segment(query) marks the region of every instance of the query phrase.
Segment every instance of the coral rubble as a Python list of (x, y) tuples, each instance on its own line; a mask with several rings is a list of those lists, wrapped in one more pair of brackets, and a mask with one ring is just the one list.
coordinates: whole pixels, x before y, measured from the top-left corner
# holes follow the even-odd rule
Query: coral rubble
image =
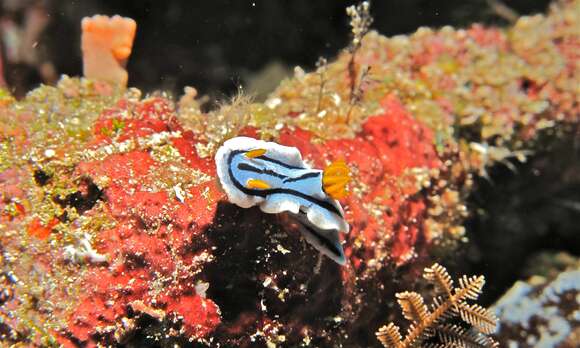
[[(33, 345), (179, 345), (198, 344), (234, 346), (378, 346), (373, 333), (385, 319), (392, 320), (393, 294), (414, 286), (418, 274), (433, 255), (449, 252), (465, 238), (462, 222), (468, 213), (464, 202), (475, 175), (485, 175), (487, 166), (512, 157), (523, 160), (540, 132), (578, 122), (578, 69), (580, 1), (556, 2), (548, 16), (522, 17), (512, 28), (422, 29), (409, 36), (386, 38), (372, 31), (363, 36), (355, 49), (347, 50), (330, 63), (322, 60), (317, 71), (307, 73), (299, 69), (262, 103), (253, 103), (241, 95), (209, 113), (202, 112), (193, 88), (177, 103), (161, 92), (143, 98), (140, 91), (100, 81), (63, 77), (56, 87), (40, 86), (18, 102), (4, 91), (0, 96), (0, 342)], [(351, 232), (342, 239), (348, 264), (343, 268), (324, 258), (307, 246), (288, 217), (263, 214), (257, 208), (241, 209), (228, 203), (217, 182), (213, 156), (223, 141), (241, 134), (299, 148), (306, 162), (320, 168), (336, 160), (344, 160), (352, 170), (351, 195), (342, 200)]]
[(578, 301), (580, 294), (580, 268), (575, 268), (561, 272), (551, 280), (540, 276), (531, 277), (528, 281), (517, 281), (512, 288), (502, 296), (492, 309), (498, 316), (501, 321), (500, 326), (496, 335), (504, 346), (512, 346), (516, 344), (521, 347), (576, 347), (580, 339), (580, 309), (578, 305)]

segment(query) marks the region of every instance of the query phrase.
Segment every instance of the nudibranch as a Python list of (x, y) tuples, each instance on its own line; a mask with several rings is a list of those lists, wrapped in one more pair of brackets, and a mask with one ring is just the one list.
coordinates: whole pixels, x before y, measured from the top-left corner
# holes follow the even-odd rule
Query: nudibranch
[(258, 205), (263, 212), (273, 214), (286, 212), (295, 220), (306, 240), (322, 253), (341, 265), (345, 263), (345, 257), (339, 238), (339, 232), (349, 233), (349, 226), (344, 217), (344, 212), (338, 200), (346, 195), (346, 185), (350, 178), (349, 169), (343, 161), (334, 162), (324, 170), (313, 169), (304, 163), (300, 151), (296, 148), (246, 137), (237, 137), (226, 141), (218, 150), (215, 158), (218, 176), (230, 202), (244, 208)]

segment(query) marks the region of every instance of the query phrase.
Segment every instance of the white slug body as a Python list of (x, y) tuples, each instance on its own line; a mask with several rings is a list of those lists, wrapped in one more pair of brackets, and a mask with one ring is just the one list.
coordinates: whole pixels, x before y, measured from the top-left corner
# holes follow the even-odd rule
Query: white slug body
[(258, 205), (262, 211), (272, 214), (287, 212), (295, 219), (307, 241), (321, 252), (340, 264), (345, 264), (345, 257), (338, 235), (339, 231), (348, 232), (349, 227), (344, 218), (344, 212), (339, 202), (325, 193), (322, 184), (323, 170), (312, 169), (305, 164), (298, 149), (247, 137), (236, 137), (225, 142), (218, 150), (215, 158), (218, 176), (230, 202), (244, 208)]

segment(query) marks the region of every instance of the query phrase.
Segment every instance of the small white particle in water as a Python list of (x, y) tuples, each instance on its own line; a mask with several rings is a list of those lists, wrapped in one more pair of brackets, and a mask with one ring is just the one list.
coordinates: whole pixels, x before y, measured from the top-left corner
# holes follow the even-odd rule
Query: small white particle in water
[(278, 244), (277, 246), (277, 250), (283, 254), (287, 254), (291, 252), (290, 251), (284, 248), (282, 245)]
[(54, 157), (56, 153), (55, 152), (53, 149), (48, 149), (46, 150), (45, 150), (44, 154), (46, 158), (50, 158)]
[(182, 203), (184, 203), (185, 195), (185, 193), (181, 187), (181, 184), (179, 183), (173, 187), (175, 194), (176, 198)]
[(102, 263), (107, 261), (106, 255), (99, 254), (96, 250), (93, 249), (90, 241), (91, 239), (91, 235), (85, 233), (77, 243), (77, 245), (68, 245), (63, 248), (63, 255), (65, 260), (70, 261), (74, 263), (82, 263), (86, 261), (93, 263)]
[(294, 69), (294, 77), (299, 80), (302, 80), (305, 76), (305, 72), (300, 66), (296, 66)]
[(267, 309), (267, 307), (266, 307), (264, 299), (263, 298), (260, 302), (261, 307), (262, 311), (266, 311)]
[(195, 285), (195, 288), (196, 294), (205, 299), (206, 297), (206, 293), (209, 288), (209, 283), (205, 282), (199, 282), (199, 283)]
[(272, 279), (269, 277), (268, 277), (264, 280), (263, 285), (264, 287), (268, 287), (272, 282)]
[(272, 98), (267, 100), (266, 100), (265, 104), (268, 108), (273, 109), (275, 108), (282, 103), (282, 100), (279, 98)]

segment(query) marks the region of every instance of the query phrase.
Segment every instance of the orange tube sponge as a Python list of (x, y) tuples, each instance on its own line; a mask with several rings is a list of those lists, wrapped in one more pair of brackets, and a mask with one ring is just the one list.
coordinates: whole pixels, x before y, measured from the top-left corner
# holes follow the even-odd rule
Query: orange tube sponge
[(136, 23), (133, 19), (123, 17), (116, 15), (112, 17), (100, 15), (82, 18), (82, 40), (83, 72), (85, 77), (97, 80), (102, 80), (126, 86), (128, 79), (128, 74), (125, 68), (127, 60), (130, 55), (132, 50), (132, 46), (136, 31)]

